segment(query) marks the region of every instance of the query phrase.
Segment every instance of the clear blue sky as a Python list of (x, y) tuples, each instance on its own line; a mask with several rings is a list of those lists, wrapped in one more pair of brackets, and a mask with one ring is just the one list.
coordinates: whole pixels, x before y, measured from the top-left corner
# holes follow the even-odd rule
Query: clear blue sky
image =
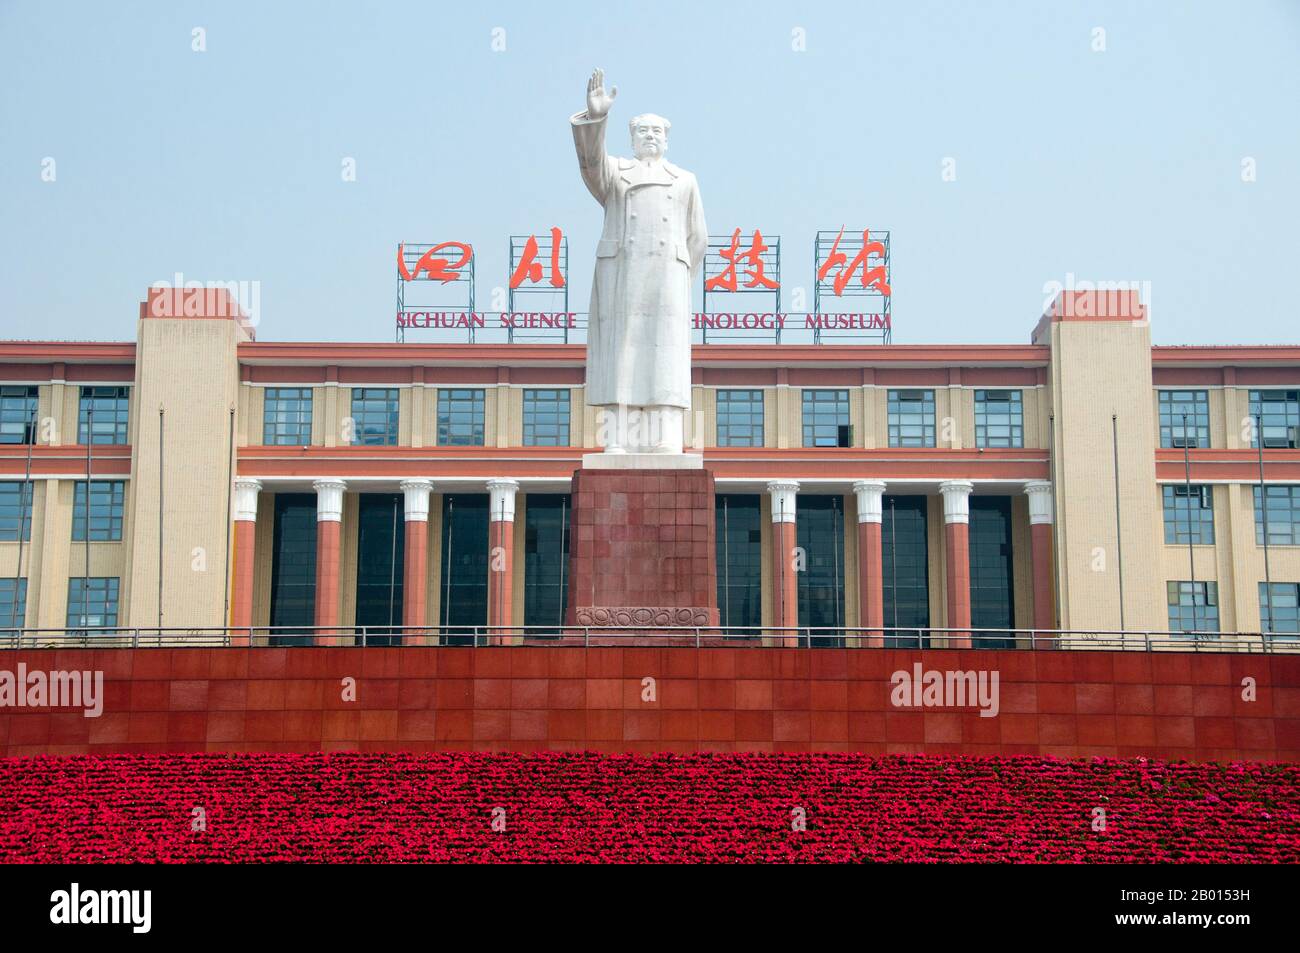
[[(1044, 283), (1066, 279), (1150, 282), (1157, 343), (1297, 342), (1297, 309), (1286, 299), (1300, 260), (1300, 3), (1289, 0), (1231, 2), (952, 2), (540, 4), (85, 2), (0, 1), (0, 337), (130, 340), (146, 286), (182, 271), (188, 279), (261, 282), (261, 340), (392, 340), (396, 242), (466, 238), (478, 248), (480, 288), (504, 285), (507, 235), (563, 226), (573, 248), (572, 308), (585, 311), (600, 212), (579, 181), (567, 117), (584, 106), (586, 76), (598, 64), (619, 89), (611, 147), (626, 153), (625, 121), (639, 111), (658, 111), (673, 120), (669, 157), (698, 175), (711, 232), (758, 226), (783, 237), (785, 285), (811, 287), (811, 240), (817, 229), (867, 225), (892, 230), (895, 342), (1024, 342), (1042, 307)], [(356, 158), (357, 182), (341, 181), (342, 158)], [(1256, 160), (1257, 182), (1242, 183), (1242, 158)], [(191, 51), (193, 27), (205, 29), (207, 52)], [(943, 158), (956, 158), (956, 182), (941, 180)], [(806, 53), (791, 50), (793, 28), (806, 30)], [(56, 159), (56, 182), (40, 180), (45, 157)], [(506, 51), (492, 51), (492, 28), (505, 28)], [(1094, 52), (1094, 27), (1104, 28), (1106, 52)]]

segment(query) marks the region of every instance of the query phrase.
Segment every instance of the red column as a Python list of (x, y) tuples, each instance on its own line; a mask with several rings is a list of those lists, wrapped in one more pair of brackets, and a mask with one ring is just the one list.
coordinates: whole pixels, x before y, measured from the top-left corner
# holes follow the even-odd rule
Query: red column
[[(516, 496), (519, 485), (517, 481), (508, 479), (488, 480), (489, 496), (489, 567), (488, 590), (488, 626), (493, 627), (509, 627), (513, 620), (513, 536)], [(488, 644), (499, 645), (509, 644), (516, 634), (500, 628), (492, 628)]]
[(861, 480), (854, 483), (857, 506), (858, 530), (858, 573), (860, 625), (868, 630), (865, 644), (869, 647), (880, 647), (884, 645), (883, 634), (884, 617), (883, 600), (882, 534), (882, 499), (886, 484), (877, 480)]
[(1032, 524), (1031, 529), (1031, 548), (1033, 567), (1034, 629), (1039, 630), (1053, 630), (1056, 626), (1052, 573), (1053, 552), (1052, 524)]
[(971, 643), (969, 629), (971, 621), (970, 590), (969, 513), (968, 497), (974, 485), (964, 480), (950, 480), (939, 484), (944, 501), (946, 555), (947, 627), (956, 631), (949, 633), (949, 646), (968, 649)]
[[(408, 629), (424, 629), (427, 625), (428, 521), (429, 502), (432, 484), (428, 479), (402, 480), (400, 487), (404, 494), (405, 525), (404, 530), (403, 615), (402, 624)], [(407, 631), (404, 640), (404, 644), (422, 644), (424, 633)]]
[[(795, 553), (797, 542), (796, 519), (796, 495), (800, 485), (795, 481), (770, 481), (767, 486), (771, 500), (772, 524), (773, 625), (783, 629), (795, 629), (798, 625), (798, 585)], [(799, 642), (795, 631), (777, 632), (780, 643), (789, 646), (797, 646)]]
[(245, 631), (232, 633), (232, 644), (249, 645), (253, 620), (253, 593), (255, 578), (255, 548), (257, 501), (261, 486), (258, 480), (237, 477), (234, 484), (231, 614), (227, 624)]
[(1033, 624), (1036, 631), (1057, 629), (1057, 624), (1053, 577), (1053, 504), (1050, 481), (1030, 481), (1025, 486), (1025, 492), (1028, 497), (1031, 537), (1031, 556), (1033, 568)]
[(317, 493), (317, 546), (315, 612), (315, 625), (320, 644), (337, 644), (339, 619), (338, 614), (340, 575), (340, 543), (342, 500), (345, 484), (342, 480), (316, 480), (313, 485)]

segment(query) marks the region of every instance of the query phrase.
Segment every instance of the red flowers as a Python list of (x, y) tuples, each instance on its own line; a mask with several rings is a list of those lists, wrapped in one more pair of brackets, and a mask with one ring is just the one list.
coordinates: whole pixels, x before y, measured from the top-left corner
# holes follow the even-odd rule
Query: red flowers
[(0, 860), (39, 862), (140, 861), (842, 861), (846, 860), (1118, 862), (1171, 861), (1300, 862), (1300, 764), (1203, 764), (1036, 758), (958, 758), (788, 754), (604, 755), (576, 753), (347, 754), (81, 756), (0, 760)]

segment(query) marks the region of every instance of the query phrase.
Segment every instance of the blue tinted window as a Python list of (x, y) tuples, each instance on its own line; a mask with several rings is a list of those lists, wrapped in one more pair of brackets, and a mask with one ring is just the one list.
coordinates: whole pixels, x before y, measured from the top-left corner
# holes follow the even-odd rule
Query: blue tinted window
[(975, 394), (975, 412), (976, 446), (988, 448), (1023, 448), (1023, 415), (1022, 392), (1018, 390), (988, 390), (976, 389)]
[(1267, 501), (1267, 513), (1261, 505), (1261, 491), (1259, 486), (1252, 487), (1255, 516), (1256, 542), (1263, 546), (1265, 534), (1265, 520), (1267, 520), (1267, 532), (1269, 545), (1300, 545), (1300, 486), (1286, 485), (1266, 485), (1264, 497)]
[(1162, 448), (1210, 447), (1208, 392), (1203, 390), (1161, 390), (1158, 394), (1160, 438)]
[(94, 386), (81, 388), (79, 406), (79, 419), (78, 442), (83, 445), (87, 444), (88, 427), (93, 428), (93, 443), (122, 445), (129, 442), (129, 388), (124, 386)]
[(86, 628), (91, 629), (116, 626), (118, 622), (119, 577), (72, 577), (69, 582), (66, 623), (68, 628)]
[(38, 401), (38, 388), (34, 386), (0, 386), (0, 444), (30, 444), (34, 442)]
[(354, 444), (386, 446), (394, 446), (398, 444), (399, 424), (399, 393), (397, 389), (377, 388), (357, 388), (352, 390), (352, 416), (354, 423)]
[(24, 541), (30, 541), (34, 486), (31, 482), (7, 481), (0, 483), (0, 541), (18, 541), (20, 537)]
[[(89, 486), (89, 501), (87, 501), (87, 481), (77, 481), (75, 485), (72, 527), (72, 540), (80, 541), (118, 541), (122, 539), (124, 505), (124, 481), (90, 481)], [(87, 533), (87, 521), (89, 521), (89, 537)]]
[(1164, 536), (1166, 544), (1214, 544), (1214, 530), (1213, 489), (1207, 485), (1163, 485), (1162, 491), (1164, 522)]
[(761, 542), (761, 501), (759, 495), (739, 494), (717, 494), (715, 503), (718, 600), (721, 624), (731, 635), (756, 634), (761, 623), (762, 573), (763, 564)]
[(717, 446), (761, 447), (764, 442), (764, 405), (763, 390), (717, 390), (716, 397)]
[(485, 442), (485, 392), (481, 389), (455, 389), (439, 389), (438, 396), (437, 425), (439, 446), (482, 446)]
[(568, 446), (570, 442), (570, 390), (566, 388), (556, 389), (526, 389), (523, 393), (523, 441), (525, 446)]
[(1170, 631), (1175, 632), (1217, 632), (1219, 628), (1219, 615), (1216, 582), (1171, 581), (1167, 585), (1168, 619)]
[(802, 391), (802, 414), (803, 446), (808, 447), (846, 447), (851, 445), (849, 399), (849, 390), (806, 390)]
[(571, 498), (569, 494), (529, 494), (525, 497), (524, 520), (524, 623), (529, 626), (561, 626), (567, 605), (568, 566), (570, 542)]
[(909, 389), (905, 390), (889, 390), (887, 394), (888, 425), (889, 447), (935, 447), (935, 394), (933, 389)]
[(312, 387), (302, 388), (266, 388), (264, 396), (264, 426), (263, 445), (271, 445), (307, 446), (311, 445), (313, 397)]

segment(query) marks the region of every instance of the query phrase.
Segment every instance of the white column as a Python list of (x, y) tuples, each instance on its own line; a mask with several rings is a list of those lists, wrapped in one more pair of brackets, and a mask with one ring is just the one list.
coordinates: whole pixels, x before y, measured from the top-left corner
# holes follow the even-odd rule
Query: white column
[(1052, 486), (1049, 481), (1029, 481), (1024, 484), (1024, 492), (1028, 498), (1029, 510), (1029, 520), (1031, 525), (1051, 525), (1053, 521), (1053, 507)]
[(516, 480), (504, 478), (487, 480), (487, 487), (490, 495), (489, 516), (489, 521), (514, 522), (516, 505), (516, 495), (520, 485)]
[(858, 480), (853, 485), (857, 507), (857, 519), (859, 523), (882, 523), (882, 500), (886, 487), (886, 482), (878, 480)]
[(944, 503), (944, 519), (946, 524), (956, 523), (965, 524), (969, 522), (969, 497), (973, 489), (973, 482), (966, 480), (948, 480), (940, 483), (939, 487)]
[(313, 482), (313, 487), (317, 494), (317, 521), (341, 522), (342, 501), (346, 483), (340, 479), (321, 479)]
[(774, 480), (767, 483), (767, 490), (771, 498), (772, 518), (772, 523), (788, 522), (793, 524), (796, 520), (796, 496), (800, 486), (797, 481), (789, 480)]
[(258, 479), (238, 477), (234, 480), (234, 495), (232, 517), (234, 521), (242, 521), (255, 522), (257, 517), (257, 507), (258, 495), (263, 487)]
[(800, 483), (792, 480), (773, 480), (767, 484), (772, 510), (772, 596), (773, 618), (776, 626), (787, 633), (783, 644), (797, 644), (787, 632), (798, 625), (798, 596), (795, 554), (797, 539), (796, 512), (796, 498)]
[(430, 496), (433, 486), (432, 481), (425, 479), (411, 479), (400, 481), (399, 488), (403, 491), (405, 520), (409, 522), (428, 522)]

